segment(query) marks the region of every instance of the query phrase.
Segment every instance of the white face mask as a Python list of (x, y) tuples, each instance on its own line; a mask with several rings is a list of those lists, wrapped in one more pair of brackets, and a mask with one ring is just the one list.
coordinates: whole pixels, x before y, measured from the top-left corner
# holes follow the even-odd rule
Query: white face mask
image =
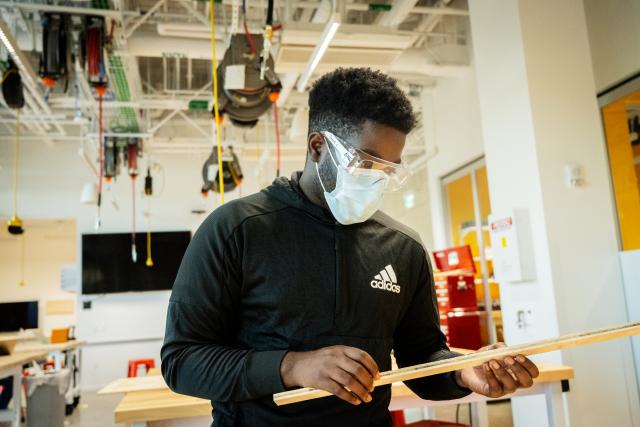
[(317, 161), (315, 165), (319, 180), (324, 192), (325, 199), (335, 219), (343, 225), (347, 225), (366, 221), (378, 210), (382, 203), (385, 189), (388, 181), (388, 175), (381, 170), (367, 169), (358, 169), (352, 174), (343, 166), (336, 163), (329, 147), (327, 147), (332, 160), (337, 169), (336, 185), (333, 191), (327, 192), (320, 176)]

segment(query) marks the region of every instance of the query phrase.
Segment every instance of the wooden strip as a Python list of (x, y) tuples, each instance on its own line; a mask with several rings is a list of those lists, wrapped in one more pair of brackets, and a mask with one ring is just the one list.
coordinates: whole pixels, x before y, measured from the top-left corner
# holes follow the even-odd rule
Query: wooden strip
[(18, 343), (15, 349), (16, 353), (22, 352), (35, 351), (45, 351), (49, 352), (58, 351), (65, 351), (77, 348), (82, 347), (87, 343), (81, 340), (71, 340), (61, 343), (44, 343), (37, 341), (30, 341), (22, 342)]
[(4, 356), (0, 356), (0, 371), (6, 370), (12, 368), (26, 364), (30, 363), (32, 361), (46, 358), (47, 354), (46, 352), (37, 351), (33, 352), (23, 353), (18, 353)]
[[(527, 343), (463, 355), (458, 357), (417, 365), (389, 371), (381, 372), (381, 377), (374, 382), (376, 386), (384, 385), (399, 381), (404, 381), (457, 370), (480, 365), (492, 359), (501, 359), (507, 356), (521, 354), (527, 356), (615, 339), (633, 335), (640, 335), (640, 321), (615, 327), (606, 328)], [(328, 391), (310, 388), (301, 388), (295, 390), (274, 394), (274, 400), (277, 405), (285, 405), (331, 395)]]
[(168, 388), (162, 376), (160, 375), (146, 375), (148, 376), (138, 377), (122, 378), (114, 381), (97, 392), (97, 394), (103, 394), (126, 393), (134, 391), (161, 389)]

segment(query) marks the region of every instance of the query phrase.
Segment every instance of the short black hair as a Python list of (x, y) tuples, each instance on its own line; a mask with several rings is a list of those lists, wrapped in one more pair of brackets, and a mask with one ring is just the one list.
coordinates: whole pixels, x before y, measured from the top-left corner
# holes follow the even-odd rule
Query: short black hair
[(375, 71), (369, 68), (339, 68), (320, 77), (313, 85), (309, 95), (309, 133), (327, 130), (345, 139), (355, 135), (360, 132), (365, 121), (370, 121), (388, 126), (407, 134), (416, 126), (416, 119), (410, 101), (397, 84), (395, 79), (379, 71)]

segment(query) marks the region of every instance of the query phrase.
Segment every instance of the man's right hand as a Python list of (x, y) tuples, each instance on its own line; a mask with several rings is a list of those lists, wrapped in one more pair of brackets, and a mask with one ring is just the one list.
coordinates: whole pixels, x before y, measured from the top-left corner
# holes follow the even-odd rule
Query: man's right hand
[(281, 377), (285, 387), (308, 387), (325, 390), (352, 404), (357, 405), (363, 402), (370, 402), (372, 398), (370, 393), (374, 388), (373, 380), (379, 378), (379, 370), (377, 364), (368, 353), (357, 348), (339, 345), (306, 352), (288, 352), (283, 359), (280, 368)]

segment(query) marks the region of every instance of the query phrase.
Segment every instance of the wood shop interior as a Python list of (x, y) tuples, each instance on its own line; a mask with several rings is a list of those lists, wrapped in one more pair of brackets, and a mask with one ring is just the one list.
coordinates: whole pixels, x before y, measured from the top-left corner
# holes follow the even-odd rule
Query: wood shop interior
[[(318, 78), (340, 68), (369, 67), (393, 78), (411, 104), (417, 123), (407, 135), (401, 161), (411, 172), (400, 190), (385, 193), (380, 210), (418, 233), (433, 266), (433, 295), (448, 345), (466, 354), (500, 341), (512, 345), (640, 321), (640, 4), (634, 0), (511, 0), (0, 0), (0, 219), (0, 426), (210, 426), (212, 409), (208, 399), (175, 393), (163, 382), (160, 357), (171, 290), (186, 249), (201, 224), (214, 210), (265, 189), (278, 177), (290, 177), (308, 162), (309, 94)], [(558, 426), (640, 426), (640, 337), (627, 338), (531, 356), (541, 370), (533, 386), (494, 400), (474, 393), (456, 401), (423, 400), (401, 382), (393, 384), (389, 408), (395, 426), (553, 427)], [(396, 283), (395, 272), (382, 270), (382, 283)]]

